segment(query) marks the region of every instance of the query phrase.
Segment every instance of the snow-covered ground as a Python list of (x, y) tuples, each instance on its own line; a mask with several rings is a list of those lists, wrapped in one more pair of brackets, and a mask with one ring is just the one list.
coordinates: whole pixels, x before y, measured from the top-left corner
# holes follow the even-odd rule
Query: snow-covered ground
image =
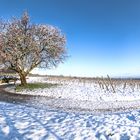
[(58, 98), (69, 99), (87, 101), (108, 101), (128, 101), (139, 100), (140, 98), (140, 88), (136, 88), (134, 89), (136, 90), (132, 91), (131, 87), (128, 86), (125, 90), (126, 91), (121, 90), (121, 86), (119, 86), (120, 90), (119, 88), (115, 93), (105, 90), (107, 91), (102, 90), (97, 83), (84, 83), (86, 84), (75, 82), (66, 81), (62, 83), (61, 81), (50, 81), (44, 78), (38, 77), (30, 77), (28, 80), (28, 82), (41, 82), (56, 83), (61, 84), (54, 88), (51, 88), (41, 89), (30, 91), (23, 91), (22, 94), (26, 94), (39, 95), (53, 97)]
[[(14, 139), (21, 140), (25, 139), (36, 140), (140, 140), (140, 113), (139, 109), (140, 105), (139, 97), (140, 99), (139, 91), (139, 87), (132, 90), (128, 87), (125, 91), (121, 90), (121, 86), (115, 93), (101, 90), (96, 83), (84, 83), (61, 81), (52, 81), (41, 78), (29, 78), (27, 82), (42, 82), (57, 83), (62, 84), (57, 87), (55, 87), (48, 89), (42, 89), (31, 91), (25, 91), (16, 94), (24, 94), (39, 95), (48, 96), (37, 103), (46, 102), (44, 105), (43, 103), (41, 108), (37, 105), (35, 106), (28, 103), (24, 103), (20, 104), (16, 103), (12, 103), (0, 102), (0, 140)], [(102, 111), (107, 111), (114, 108), (114, 111), (120, 110), (118, 113), (105, 113)], [(54, 107), (63, 108), (63, 111), (58, 109), (59, 110), (53, 109)], [(68, 111), (64, 111), (67, 108), (71, 108), (72, 112)], [(80, 110), (89, 110), (88, 114), (83, 111)], [(133, 111), (126, 111), (128, 109), (133, 108)], [(72, 111), (79, 108), (78, 112)], [(45, 107), (43, 109), (43, 104)], [(52, 97), (54, 98), (47, 98)]]
[(74, 109), (94, 111), (94, 112), (98, 110), (98, 111), (109, 110), (115, 111), (120, 110), (129, 110), (136, 109), (140, 107), (140, 88), (137, 87), (133, 88), (129, 86), (128, 85), (124, 91), (122, 85), (118, 85), (115, 93), (110, 90), (109, 91), (101, 89), (99, 86), (99, 84), (95, 82), (91, 83), (91, 82), (84, 83), (76, 81), (72, 81), (64, 80), (66, 81), (56, 80), (50, 80), (46, 78), (38, 77), (29, 77), (28, 82), (41, 82), (56, 83), (60, 84), (56, 87), (48, 88), (44, 89), (40, 89), (29, 91), (31, 90), (25, 90), (16, 94), (22, 94), (39, 95), (54, 98), (53, 103), (52, 100), (48, 100), (48, 105), (65, 109), (70, 108), (72, 111), (74, 107)]
[(130, 140), (140, 140), (140, 111), (135, 111), (123, 113), (101, 114), (97, 115), (72, 113), (65, 112), (53, 110), (43, 109), (39, 109), (31, 107), (24, 105), (14, 104), (10, 103), (0, 102), (0, 140), (28, 140), (26, 139), (34, 140)]

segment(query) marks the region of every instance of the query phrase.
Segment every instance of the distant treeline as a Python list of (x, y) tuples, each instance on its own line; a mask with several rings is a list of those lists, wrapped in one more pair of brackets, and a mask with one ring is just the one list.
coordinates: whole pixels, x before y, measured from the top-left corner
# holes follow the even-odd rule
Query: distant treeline
[[(42, 77), (57, 78), (62, 78), (66, 79), (64, 78), (69, 79), (74, 79), (89, 80), (98, 80), (102, 79), (106, 80), (109, 78), (107, 77), (85, 77), (71, 76), (56, 75), (47, 75), (33, 74), (29, 74), (29, 76), (38, 77)], [(140, 80), (140, 77), (120, 77), (122, 78), (118, 77), (117, 78), (115, 77), (109, 77), (113, 80)]]

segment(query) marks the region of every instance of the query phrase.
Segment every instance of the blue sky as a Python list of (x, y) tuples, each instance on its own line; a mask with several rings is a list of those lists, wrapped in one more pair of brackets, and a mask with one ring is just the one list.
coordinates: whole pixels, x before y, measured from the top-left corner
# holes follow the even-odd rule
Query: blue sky
[(1, 0), (0, 7), (0, 17), (8, 20), (11, 16), (15, 16), (19, 17), (26, 10), (28, 11), (30, 16), (33, 23), (45, 23), (53, 25), (59, 27), (66, 35), (67, 39), (67, 43), (68, 53), (70, 56), (64, 64), (60, 64), (57, 69), (51, 70), (42, 70), (41, 73), (64, 75), (89, 76), (104, 76), (108, 74), (112, 76), (140, 76), (140, 0)]

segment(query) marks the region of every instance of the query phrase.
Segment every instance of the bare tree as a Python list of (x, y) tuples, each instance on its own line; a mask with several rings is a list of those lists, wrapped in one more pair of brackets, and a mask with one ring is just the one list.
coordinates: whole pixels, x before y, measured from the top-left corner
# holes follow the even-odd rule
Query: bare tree
[(26, 80), (26, 76), (36, 67), (40, 67), (49, 68), (56, 66), (65, 59), (66, 53), (66, 49), (65, 47), (66, 41), (65, 37), (58, 28), (54, 27), (50, 25), (46, 25), (38, 24), (40, 25), (30, 23), (30, 20), (27, 12), (24, 12), (24, 13), (20, 19), (16, 18), (12, 18), (11, 22), (7, 21), (8, 22), (1, 21), (0, 24), (0, 63), (4, 65), (6, 67), (15, 71), (19, 74), (21, 82), (21, 85), (25, 85), (27, 84)]

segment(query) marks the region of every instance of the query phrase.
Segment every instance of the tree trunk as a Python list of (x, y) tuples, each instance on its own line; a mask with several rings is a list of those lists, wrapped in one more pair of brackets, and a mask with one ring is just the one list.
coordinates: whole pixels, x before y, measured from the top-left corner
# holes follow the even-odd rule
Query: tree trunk
[(26, 76), (26, 75), (20, 73), (19, 75), (20, 77), (21, 85), (23, 86), (27, 85)]

